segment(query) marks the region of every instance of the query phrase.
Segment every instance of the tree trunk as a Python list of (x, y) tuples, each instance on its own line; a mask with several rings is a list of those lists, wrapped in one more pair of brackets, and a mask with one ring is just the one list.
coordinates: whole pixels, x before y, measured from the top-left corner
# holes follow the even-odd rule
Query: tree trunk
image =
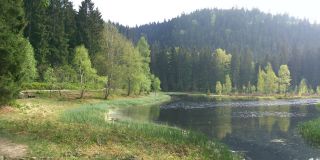
[(110, 89), (108, 88), (106, 88), (105, 95), (104, 99), (107, 100), (108, 100), (108, 98), (110, 94)]
[(84, 96), (85, 91), (86, 87), (87, 86), (84, 86), (81, 91), (80, 99), (82, 99)]
[(129, 78), (128, 83), (128, 89), (127, 96), (130, 96), (131, 92), (131, 80)]
[(110, 94), (111, 87), (111, 83), (109, 80), (106, 85), (105, 95), (106, 96), (103, 98), (107, 100)]
[(139, 94), (140, 96), (142, 92), (142, 85), (140, 85)]

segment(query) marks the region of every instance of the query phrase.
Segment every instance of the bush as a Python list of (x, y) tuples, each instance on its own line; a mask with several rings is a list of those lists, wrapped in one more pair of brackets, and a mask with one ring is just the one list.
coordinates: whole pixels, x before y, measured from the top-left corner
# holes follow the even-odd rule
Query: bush
[[(22, 84), (22, 90), (59, 90), (66, 89), (73, 90), (77, 90), (81, 89), (81, 85), (78, 83), (57, 83), (51, 84), (53, 83), (37, 82), (33, 82), (31, 83), (26, 83)], [(100, 84), (96, 83), (94, 84), (89, 84), (87, 85), (87, 89), (102, 89)]]

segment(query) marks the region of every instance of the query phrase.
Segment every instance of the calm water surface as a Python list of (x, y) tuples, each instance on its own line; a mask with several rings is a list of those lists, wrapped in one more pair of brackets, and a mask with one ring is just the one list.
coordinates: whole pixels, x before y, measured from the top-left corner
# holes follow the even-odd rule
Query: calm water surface
[(233, 150), (245, 153), (246, 159), (265, 160), (310, 159), (320, 159), (320, 149), (313, 147), (304, 141), (298, 133), (297, 128), (298, 123), (306, 121), (320, 117), (320, 107), (316, 107), (314, 104), (320, 101), (312, 98), (308, 100), (292, 100), (286, 101), (282, 100), (276, 101), (252, 101), (209, 103), (205, 102), (199, 103), (180, 101), (161, 106), (128, 108), (116, 111), (120, 116), (136, 120), (145, 121), (154, 121), (162, 123), (166, 123), (170, 125), (201, 132), (226, 144)]

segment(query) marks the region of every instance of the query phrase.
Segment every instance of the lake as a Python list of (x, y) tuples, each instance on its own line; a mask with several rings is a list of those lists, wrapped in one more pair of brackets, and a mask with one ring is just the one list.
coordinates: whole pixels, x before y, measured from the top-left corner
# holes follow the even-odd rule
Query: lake
[(320, 159), (320, 149), (314, 147), (304, 141), (297, 131), (297, 126), (299, 123), (320, 117), (320, 107), (316, 107), (315, 104), (319, 103), (319, 99), (303, 99), (299, 100), (287, 100), (265, 101), (242, 101), (220, 102), (199, 102), (177, 101), (162, 106), (140, 107), (132, 107), (124, 109), (120, 109), (116, 112), (120, 117), (141, 121), (153, 121), (159, 123), (164, 123), (169, 125), (200, 132), (218, 140), (227, 145), (234, 151), (245, 153), (246, 159), (263, 160), (311, 159)]

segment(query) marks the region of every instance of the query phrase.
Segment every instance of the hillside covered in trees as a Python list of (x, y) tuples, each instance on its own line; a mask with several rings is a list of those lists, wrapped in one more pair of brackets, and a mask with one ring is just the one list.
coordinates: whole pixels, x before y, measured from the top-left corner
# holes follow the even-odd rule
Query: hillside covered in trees
[(196, 11), (190, 14), (185, 14), (162, 23), (152, 23), (132, 28), (104, 21), (101, 17), (101, 13), (91, 0), (83, 0), (77, 12), (70, 0), (2, 0), (1, 11), (1, 65), (1, 101), (5, 103), (17, 97), (21, 89), (46, 89), (50, 90), (75, 89), (81, 90), (81, 99), (87, 89), (104, 89), (106, 99), (112, 94), (120, 90), (127, 95), (148, 93), (162, 89), (166, 91), (192, 91), (224, 93), (283, 93), (287, 92), (305, 94), (320, 92), (320, 73), (319, 69), (320, 51), (320, 25), (312, 24), (305, 20), (296, 19), (287, 15), (274, 15), (263, 13), (256, 9), (251, 10), (237, 9), (224, 10), (216, 9), (205, 9)]
[(0, 37), (0, 47), (1, 53), (0, 62), (2, 67), (0, 69), (0, 103), (7, 103), (18, 96), (19, 92), (23, 89), (56, 89), (60, 90), (65, 89), (77, 89), (81, 90), (80, 97), (81, 99), (87, 89), (100, 89), (105, 88), (105, 98), (107, 99), (111, 94), (117, 90), (125, 90), (127, 95), (147, 93), (151, 91), (155, 91), (160, 89), (160, 83), (159, 79), (150, 73), (149, 62), (150, 64), (150, 51), (149, 46), (144, 37), (140, 38), (139, 42), (135, 45), (119, 33), (118, 31), (112, 24), (104, 22), (99, 11), (90, 0), (84, 0), (79, 8), (79, 11), (74, 10), (73, 4), (68, 0), (1, 0), (0, 15), (0, 26), (1, 30)]
[[(137, 41), (141, 35), (145, 36), (151, 46), (151, 69), (154, 74), (159, 76), (162, 82), (162, 89), (172, 91), (205, 91), (209, 89), (214, 91), (216, 82), (219, 81), (225, 82), (225, 77), (228, 73), (232, 81), (234, 90), (241, 91), (246, 90), (253, 85), (257, 88), (259, 68), (265, 69), (269, 62), (277, 77), (281, 65), (288, 65), (291, 75), (290, 90), (294, 91), (300, 83), (302, 79), (306, 79), (308, 87), (314, 90), (320, 83), (319, 79), (320, 75), (319, 67), (320, 53), (320, 25), (316, 24), (312, 24), (307, 20), (302, 20), (291, 17), (287, 15), (272, 15), (261, 12), (257, 9), (250, 10), (240, 9), (231, 9), (227, 10), (215, 9), (202, 9), (189, 14), (185, 14), (162, 23), (152, 23), (133, 28), (125, 27), (118, 24), (119, 31), (133, 41)], [(229, 55), (227, 59), (224, 72), (216, 61), (220, 61), (214, 53), (217, 48), (222, 48)]]

